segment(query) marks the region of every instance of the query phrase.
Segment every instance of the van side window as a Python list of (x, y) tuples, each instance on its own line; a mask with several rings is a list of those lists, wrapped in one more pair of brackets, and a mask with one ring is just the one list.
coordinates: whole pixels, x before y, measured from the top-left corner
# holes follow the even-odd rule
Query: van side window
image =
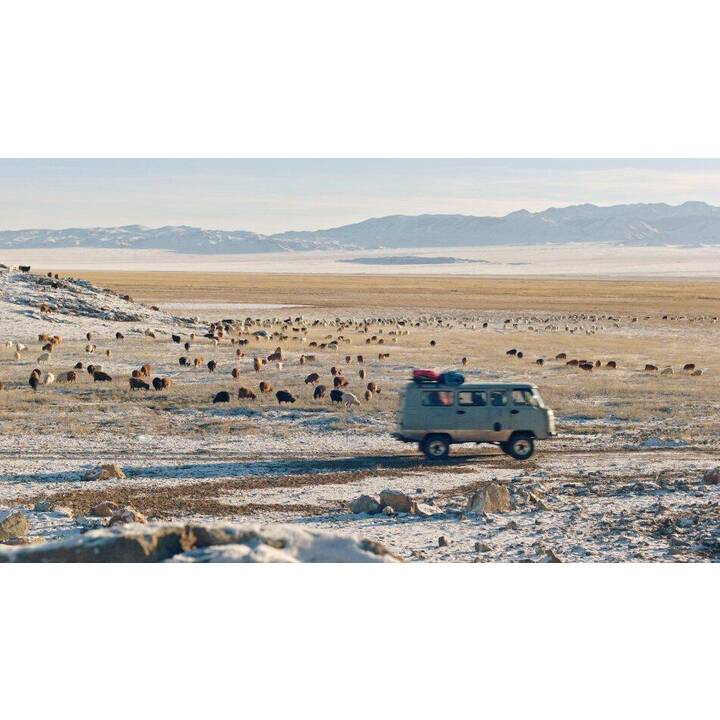
[(499, 407), (507, 405), (507, 395), (505, 391), (492, 391), (490, 394), (490, 402), (493, 407)]
[(453, 406), (453, 391), (424, 391), (422, 394), (422, 406), (431, 406), (435, 407), (440, 406)]
[(537, 406), (537, 402), (535, 400), (531, 391), (527, 389), (513, 389), (512, 394), (513, 404), (517, 406), (522, 405)]
[(486, 391), (460, 391), (458, 394), (458, 404), (462, 406), (487, 406), (487, 395)]

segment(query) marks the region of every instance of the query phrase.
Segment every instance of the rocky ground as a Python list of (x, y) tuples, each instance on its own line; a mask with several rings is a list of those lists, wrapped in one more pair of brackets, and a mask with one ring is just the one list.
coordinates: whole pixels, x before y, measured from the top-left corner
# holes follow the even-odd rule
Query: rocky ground
[[(0, 276), (0, 326), (5, 342), (0, 359), (0, 542), (9, 547), (7, 558), (39, 558), (38, 543), (65, 541), (75, 548), (127, 528), (252, 522), (378, 542), (395, 557), (409, 561), (717, 561), (720, 489), (712, 469), (720, 463), (720, 391), (713, 378), (720, 369), (716, 322), (710, 316), (588, 316), (542, 313), (393, 310), (290, 308), (254, 309), (252, 323), (218, 340), (203, 337), (220, 311), (197, 309), (198, 318), (180, 318), (75, 280), (11, 273)], [(454, 448), (450, 461), (436, 466), (391, 437), (398, 391), (413, 366), (456, 366), (468, 356), (467, 375), (484, 380), (520, 379), (535, 382), (557, 415), (559, 436), (540, 445), (532, 461), (518, 464), (491, 447)], [(330, 365), (340, 366), (360, 398), (368, 379), (382, 386), (381, 393), (353, 408), (334, 407), (326, 400), (315, 400), (303, 377), (315, 370), (331, 385)], [(249, 403), (236, 400), (238, 386), (257, 387), (261, 379), (295, 394), (296, 404), (279, 407), (271, 394)], [(41, 353), (40, 333), (63, 335), (63, 341), (40, 366), (43, 376), (52, 373), (57, 379), (33, 392), (26, 382)], [(169, 391), (130, 391), (126, 378), (143, 363), (151, 363), (154, 375), (172, 379)], [(587, 373), (553, 359), (561, 350), (570, 356), (617, 360), (619, 369)], [(75, 363), (101, 363), (113, 382), (96, 383), (82, 370), (76, 383), (60, 382)], [(259, 560), (271, 556), (239, 549), (197, 553), (204, 558)], [(269, 355), (279, 345), (284, 348), (282, 369), (270, 362), (255, 374), (252, 359)], [(178, 356), (203, 357), (200, 367), (180, 367)], [(226, 388), (232, 395), (230, 404), (212, 404), (213, 395)], [(681, 370), (690, 359), (704, 372), (700, 377)], [(195, 333), (190, 352), (171, 339), (173, 333), (186, 341)], [(643, 372), (648, 361), (673, 373)], [(524, 359), (505, 355), (508, 348), (524, 349)], [(98, 472), (102, 462), (118, 464), (112, 471)], [(209, 374), (205, 363), (216, 359), (219, 369)], [(300, 354), (316, 356), (301, 366)], [(485, 504), (487, 493), (501, 502)]]

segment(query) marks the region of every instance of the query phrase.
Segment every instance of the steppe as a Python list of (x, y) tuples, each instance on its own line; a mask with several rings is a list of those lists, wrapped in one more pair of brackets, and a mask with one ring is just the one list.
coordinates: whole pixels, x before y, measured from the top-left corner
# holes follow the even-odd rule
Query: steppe
[[(710, 470), (719, 464), (720, 400), (720, 284), (704, 279), (560, 278), (305, 274), (301, 262), (292, 274), (171, 271), (65, 270), (59, 272), (132, 297), (127, 307), (140, 313), (132, 322), (78, 314), (69, 308), (43, 317), (6, 292), (0, 307), (0, 339), (29, 346), (16, 360), (14, 347), (0, 347), (0, 505), (26, 509), (30, 540), (73, 536), (99, 524), (87, 512), (101, 501), (130, 505), (152, 520), (281, 522), (361, 536), (382, 543), (404, 560), (453, 561), (694, 561), (720, 559), (720, 487)], [(413, 447), (392, 439), (398, 391), (414, 367), (458, 368), (466, 357), (465, 374), (471, 379), (533, 381), (557, 416), (559, 436), (539, 444), (537, 454), (525, 464), (514, 461), (492, 446), (455, 446), (447, 464), (429, 463)], [(398, 489), (430, 509), (426, 514), (353, 514), (349, 503), (361, 494), (375, 494), (386, 488)], [(315, 371), (331, 386), (330, 366), (341, 367), (362, 404), (346, 409), (314, 398), (304, 376)], [(512, 510), (486, 515), (467, 512), (468, 496), (493, 481), (509, 488)], [(43, 368), (59, 379), (33, 392), (26, 382), (40, 352), (39, 332), (60, 333), (64, 340)], [(154, 376), (172, 379), (169, 391), (130, 391), (127, 378), (142, 363), (150, 363)], [(261, 379), (296, 396), (296, 404), (279, 406), (272, 393), (253, 402), (236, 399), (240, 385), (257, 390)], [(114, 381), (96, 384), (82, 371), (76, 384), (59, 381), (78, 362), (99, 362)], [(216, 344), (204, 335), (212, 321), (253, 319), (243, 336), (229, 333)], [(81, 474), (101, 462), (118, 462), (127, 478), (86, 482)], [(257, 374), (252, 367), (253, 357), (266, 357), (279, 346), (283, 349), (282, 369), (270, 362)], [(588, 373), (554, 358), (559, 353), (602, 363)], [(171, 340), (173, 332), (186, 341), (192, 331), (197, 336), (189, 353)], [(367, 381), (378, 383), (383, 391), (367, 402), (362, 397)], [(180, 367), (181, 354), (204, 359), (199, 368)], [(252, 336), (260, 328), (288, 335), (288, 340)], [(221, 389), (232, 393), (229, 404), (211, 403)], [(343, 336), (337, 349), (310, 347)], [(230, 338), (247, 338), (241, 358)], [(694, 363), (701, 376), (682, 371), (685, 363)], [(204, 366), (211, 358), (219, 364), (214, 374)], [(521, 349), (522, 359), (505, 354), (509, 348)], [(310, 352), (316, 359), (301, 365), (300, 356)], [(97, 349), (86, 353), (88, 331)]]

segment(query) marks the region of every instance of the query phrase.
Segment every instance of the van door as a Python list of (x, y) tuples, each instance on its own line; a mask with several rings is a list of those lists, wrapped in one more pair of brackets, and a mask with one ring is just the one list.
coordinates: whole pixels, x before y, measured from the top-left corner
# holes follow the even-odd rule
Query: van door
[(488, 395), (489, 397), (489, 420), (488, 424), (492, 434), (492, 441), (499, 442), (508, 440), (513, 430), (514, 413), (511, 413), (513, 409), (510, 404), (510, 394), (508, 390), (500, 389), (489, 389)]
[(488, 391), (484, 389), (468, 390), (458, 390), (455, 413), (455, 430), (452, 437), (458, 442), (481, 442), (492, 441), (493, 433), (491, 425)]
[(409, 413), (405, 420), (405, 427), (412, 430), (425, 433), (446, 433), (452, 436), (455, 424), (455, 394), (452, 390), (438, 389), (423, 389), (419, 392), (419, 407), (415, 407), (415, 412)]

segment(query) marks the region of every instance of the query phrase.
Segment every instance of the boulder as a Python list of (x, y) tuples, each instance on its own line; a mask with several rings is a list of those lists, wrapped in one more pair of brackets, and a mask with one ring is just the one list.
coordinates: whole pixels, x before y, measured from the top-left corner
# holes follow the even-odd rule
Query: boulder
[(446, 547), (450, 544), (449, 543), (448, 539), (444, 536), (440, 536), (438, 539), (438, 547)]
[(477, 541), (474, 546), (476, 552), (489, 552), (492, 550), (492, 546), (486, 543), (481, 541)]
[(375, 514), (381, 511), (382, 507), (379, 496), (362, 495), (351, 502), (350, 507), (351, 511), (356, 514), (364, 513), (371, 514)]
[(720, 466), (718, 467), (712, 468), (705, 471), (703, 475), (703, 482), (716, 485), (720, 483)]
[(11, 510), (0, 511), (0, 542), (4, 542), (25, 537), (29, 529), (28, 521), (24, 513), (19, 510), (13, 509)]
[(396, 490), (386, 489), (380, 492), (380, 502), (382, 507), (390, 506), (397, 512), (401, 512), (410, 513), (413, 508), (413, 499), (406, 494)]
[(131, 523), (93, 530), (59, 541), (21, 547), (0, 547), (0, 562), (159, 562), (168, 560), (183, 562), (402, 562), (381, 543), (355, 536), (307, 529), (295, 526), (272, 525), (268, 526), (213, 523), (204, 524), (158, 523), (145, 524)]
[(438, 508), (432, 505), (425, 503), (416, 503), (413, 508), (414, 514), (421, 517), (430, 517), (440, 512), (442, 512)]
[(87, 481), (95, 481), (113, 479), (113, 478), (122, 479), (126, 477), (123, 471), (117, 463), (112, 463), (108, 464), (103, 464), (96, 468), (89, 470), (82, 475), (82, 480)]
[(111, 516), (108, 525), (111, 526), (119, 524), (136, 523), (145, 524), (147, 521), (144, 515), (139, 512), (131, 506), (126, 506), (125, 508), (119, 509), (114, 511)]
[(392, 516), (396, 514), (395, 510), (392, 506), (386, 505), (382, 510), (382, 514), (386, 515), (387, 516)]
[(119, 510), (119, 506), (115, 503), (110, 501), (102, 501), (91, 508), (88, 513), (89, 516), (98, 517), (111, 517), (115, 511)]
[(483, 488), (469, 497), (467, 505), (468, 511), (476, 513), (498, 513), (507, 512), (512, 509), (509, 492), (506, 486), (491, 482)]

